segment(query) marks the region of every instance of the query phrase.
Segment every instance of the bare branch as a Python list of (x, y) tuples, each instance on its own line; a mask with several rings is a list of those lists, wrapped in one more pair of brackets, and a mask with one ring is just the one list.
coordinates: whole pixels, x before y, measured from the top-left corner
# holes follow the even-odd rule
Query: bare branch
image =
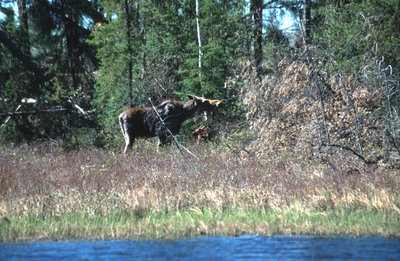
[(0, 117), (4, 117), (8, 116), (12, 117), (13, 116), (27, 115), (44, 113), (55, 112), (67, 111), (67, 109), (65, 108), (54, 108), (52, 109), (35, 110), (29, 111), (20, 111), (8, 112), (0, 113)]

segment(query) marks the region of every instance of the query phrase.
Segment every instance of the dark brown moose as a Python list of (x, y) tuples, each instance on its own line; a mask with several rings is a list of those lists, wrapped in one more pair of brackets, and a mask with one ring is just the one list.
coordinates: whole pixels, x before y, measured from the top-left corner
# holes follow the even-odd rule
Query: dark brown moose
[(210, 112), (215, 112), (224, 108), (224, 103), (219, 100), (212, 100), (199, 97), (192, 95), (188, 95), (190, 100), (184, 103), (173, 100), (167, 100), (155, 107), (156, 110), (166, 125), (163, 125), (158, 116), (151, 107), (139, 108), (129, 108), (119, 115), (119, 123), (126, 142), (124, 153), (131, 149), (135, 138), (144, 137), (153, 137), (157, 136), (159, 139), (158, 145), (162, 146), (170, 142), (171, 138), (167, 128), (174, 134), (178, 133), (183, 122), (205, 111)]

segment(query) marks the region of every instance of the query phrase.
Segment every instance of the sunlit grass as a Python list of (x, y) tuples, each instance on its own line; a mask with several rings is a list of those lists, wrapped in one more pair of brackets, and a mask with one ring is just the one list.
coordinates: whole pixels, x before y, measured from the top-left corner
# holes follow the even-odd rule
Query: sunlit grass
[(217, 145), (193, 146), (189, 148), (201, 158), (197, 160), (182, 154), (172, 147), (157, 151), (152, 143), (141, 141), (129, 155), (92, 148), (71, 152), (67, 152), (49, 147), (42, 148), (23, 146), (16, 147), (8, 146), (0, 148), (0, 241), (43, 240), (106, 239), (119, 238), (158, 239), (192, 237), (204, 235), (279, 234), (296, 234), (318, 236), (364, 236), (369, 235), (400, 236), (400, 176), (398, 171), (359, 166), (357, 172), (349, 172), (347, 166), (329, 166), (316, 162), (307, 161), (295, 155), (282, 155), (277, 158), (237, 158)]
[(266, 235), (283, 234), (321, 236), (363, 236), (368, 235), (399, 236), (399, 228), (400, 222), (398, 213), (389, 210), (381, 211), (362, 209), (356, 211), (347, 209), (326, 212), (318, 211), (313, 211), (307, 214), (291, 209), (280, 212), (270, 209), (264, 210), (235, 208), (222, 210), (213, 208), (197, 209), (190, 208), (168, 212), (149, 212), (145, 217), (139, 217), (132, 213), (109, 213), (102, 215), (89, 217), (81, 214), (67, 214), (57, 217), (50, 217), (44, 218), (31, 215), (14, 217), (10, 224), (6, 225), (2, 224), (0, 228), (2, 241), (7, 240), (44, 240), (103, 239), (121, 238), (138, 239), (167, 239), (199, 236), (203, 235), (214, 236), (229, 235), (234, 236), (246, 234), (261, 234)]

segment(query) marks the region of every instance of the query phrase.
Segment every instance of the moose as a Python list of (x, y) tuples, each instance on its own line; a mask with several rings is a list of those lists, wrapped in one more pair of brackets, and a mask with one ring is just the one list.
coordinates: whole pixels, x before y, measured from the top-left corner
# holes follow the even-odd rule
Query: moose
[(211, 140), (212, 136), (212, 134), (211, 129), (203, 125), (202, 125), (196, 129), (192, 133), (192, 135), (196, 138), (198, 146), (200, 144), (200, 140), (204, 140), (207, 141)]
[(171, 142), (171, 136), (170, 132), (174, 135), (178, 133), (183, 122), (204, 112), (210, 112), (214, 113), (224, 108), (224, 103), (219, 100), (212, 100), (199, 97), (192, 95), (188, 95), (189, 101), (185, 102), (181, 102), (174, 100), (167, 100), (154, 107), (134, 108), (130, 108), (126, 110), (119, 115), (119, 123), (126, 142), (124, 153), (131, 149), (135, 139), (141, 137), (153, 137), (157, 136), (159, 140), (157, 145), (161, 147)]

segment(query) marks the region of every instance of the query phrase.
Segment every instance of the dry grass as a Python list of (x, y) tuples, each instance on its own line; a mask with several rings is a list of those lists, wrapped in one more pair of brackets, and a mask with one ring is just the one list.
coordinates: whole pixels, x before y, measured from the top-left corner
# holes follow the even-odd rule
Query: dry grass
[[(339, 159), (342, 165), (330, 166), (308, 161), (296, 155), (283, 155), (278, 158), (236, 158), (214, 144), (190, 147), (200, 157), (198, 161), (186, 155), (181, 155), (173, 146), (157, 153), (152, 142), (140, 141), (129, 155), (92, 148), (67, 153), (48, 146), (1, 146), (0, 151), (0, 241), (46, 238), (54, 239), (77, 238), (113, 238), (118, 237), (157, 238), (246, 233), (331, 235), (346, 234), (356, 235), (377, 234), (387, 236), (400, 236), (400, 176), (398, 171), (351, 165)], [(355, 221), (346, 225), (350, 217)]]

